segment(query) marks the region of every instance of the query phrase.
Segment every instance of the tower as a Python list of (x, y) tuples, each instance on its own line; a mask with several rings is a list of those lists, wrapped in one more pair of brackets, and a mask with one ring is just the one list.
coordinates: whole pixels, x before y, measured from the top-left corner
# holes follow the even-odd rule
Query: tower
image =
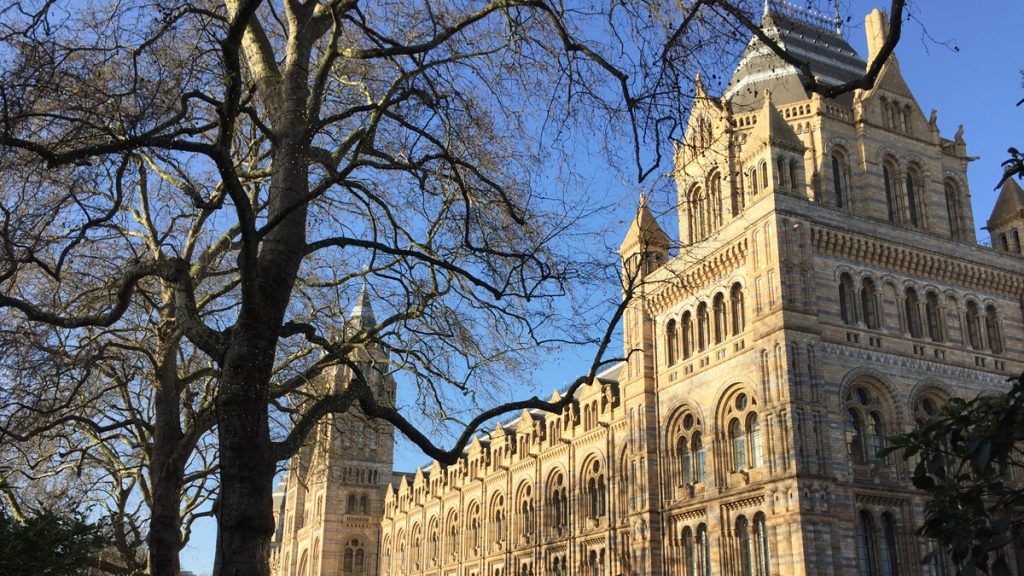
[[(387, 485), (392, 481), (394, 430), (389, 424), (366, 418), (356, 404), (343, 413), (326, 415), (310, 434), (306, 444), (292, 459), (275, 496), (278, 527), (272, 558), (273, 573), (277, 576), (309, 576), (325, 574), (373, 575), (377, 573), (380, 527)], [(395, 381), (390, 377), (387, 356), (378, 346), (370, 345), (353, 353), (362, 376), (378, 399), (393, 404), (395, 397)], [(320, 377), (309, 385), (314, 398), (322, 394), (342, 392), (352, 381), (354, 376), (350, 367), (334, 366), (325, 370)], [(372, 328), (376, 323), (368, 291), (364, 284), (344, 328), (351, 336)]]
[(1009, 176), (1001, 186), (1000, 192), (986, 226), (990, 233), (993, 247), (997, 250), (1011, 254), (1022, 255), (1021, 237), (1024, 233), (1024, 192), (1013, 176)]
[[(966, 174), (968, 159), (962, 129), (951, 140), (940, 136), (934, 111), (926, 118), (892, 55), (884, 64), (874, 87), (829, 100), (805, 90), (799, 73), (754, 36), (749, 43), (723, 96), (714, 98), (697, 79), (697, 99), (675, 156), (681, 253), (646, 278), (645, 309), (655, 334), (653, 383), (659, 412), (657, 466), (666, 573), (703, 574), (890, 574), (912, 572), (927, 557), (929, 574), (949, 574), (949, 563), (913, 532), (922, 520), (923, 497), (912, 488), (906, 462), (877, 455), (889, 435), (909, 430), (950, 399), (1005, 389), (1004, 379), (1024, 368), (1020, 299), (1024, 283), (1013, 232), (1024, 227), (1024, 194), (1013, 180), (1004, 185), (989, 225), (997, 251), (976, 245)], [(766, 2), (762, 28), (768, 37), (809, 61), (811, 74), (832, 86), (861, 75), (867, 66), (830, 19), (784, 2)], [(865, 18), (871, 58), (877, 53), (885, 36), (886, 15), (876, 10)]]
[(654, 320), (647, 310), (647, 294), (651, 288), (648, 278), (666, 264), (669, 258), (670, 240), (658, 223), (649, 208), (646, 197), (642, 195), (637, 210), (619, 250), (621, 256), (624, 294), (631, 301), (623, 313), (623, 328), (625, 365), (619, 373), (619, 389), (628, 440), (619, 449), (618, 464), (625, 470), (629, 470), (629, 486), (619, 484), (618, 489), (632, 492), (632, 503), (621, 512), (626, 517), (617, 534), (620, 562), (622, 570), (643, 572), (662, 564), (660, 549), (650, 547), (650, 541), (661, 539), (661, 524), (657, 504), (658, 485), (652, 479), (656, 477), (658, 417), (655, 384), (657, 362), (655, 348)]

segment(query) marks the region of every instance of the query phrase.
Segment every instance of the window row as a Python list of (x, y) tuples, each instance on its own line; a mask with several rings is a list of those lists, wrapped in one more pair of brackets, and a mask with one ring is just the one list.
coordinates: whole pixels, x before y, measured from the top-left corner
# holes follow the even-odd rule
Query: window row
[(881, 513), (880, 522), (876, 522), (876, 516), (868, 510), (859, 510), (858, 519), (858, 533), (857, 542), (858, 560), (861, 576), (899, 576), (900, 568), (898, 549), (897, 526), (894, 516), (889, 512)]
[(361, 514), (365, 515), (369, 513), (369, 500), (367, 495), (360, 495), (350, 494), (347, 499), (346, 508), (346, 513), (353, 514)]
[[(923, 300), (915, 287), (907, 287), (900, 296), (902, 308), (898, 312), (904, 330), (910, 337), (922, 339), (926, 337), (937, 344), (951, 341), (946, 320), (949, 313), (958, 319), (962, 316), (956, 299), (947, 298), (944, 304), (936, 290), (926, 290)], [(873, 278), (864, 278), (858, 291), (855, 287), (851, 275), (844, 273), (840, 275), (839, 290), (840, 319), (847, 325), (862, 325), (869, 329), (880, 330), (883, 309), (881, 296)], [(985, 306), (984, 311), (975, 300), (968, 300), (962, 312), (963, 323), (961, 341), (975, 350), (987, 349), (996, 354), (1002, 354), (1005, 349), (998, 310), (991, 304)]]
[(682, 314), (681, 319), (678, 323), (674, 317), (665, 324), (665, 345), (668, 366), (674, 365), (681, 359), (688, 359), (696, 352), (705, 352), (711, 344), (721, 344), (729, 335), (736, 336), (744, 330), (746, 322), (744, 296), (742, 287), (737, 281), (730, 289), (727, 303), (725, 293), (719, 292), (713, 298), (710, 309), (706, 301), (697, 305), (695, 314), (688, 310)]
[[(802, 160), (795, 156), (780, 156), (775, 159), (775, 171), (774, 180), (769, 174), (769, 163), (764, 161), (743, 171), (736, 172), (729, 196), (729, 214), (734, 218), (744, 211), (748, 198), (753, 199), (760, 193), (769, 189), (773, 179), (777, 189), (781, 191), (797, 192), (803, 185), (800, 164)], [(724, 224), (724, 212), (722, 193), (722, 176), (718, 170), (712, 170), (704, 183), (693, 187), (686, 193), (687, 231), (687, 241), (691, 244), (704, 239)]]
[[(723, 570), (723, 573), (741, 576), (768, 576), (772, 575), (769, 536), (765, 513), (759, 512), (753, 515), (752, 520), (745, 515), (739, 515), (732, 525), (731, 537), (726, 541), (731, 549), (728, 554), (723, 553), (721, 557), (723, 562), (728, 562), (727, 557), (734, 563), (731, 570)], [(681, 575), (686, 576), (712, 576), (715, 572), (712, 559), (711, 542), (706, 524), (702, 523), (694, 529), (687, 525), (677, 532), (673, 530), (675, 536), (670, 542), (669, 559), (673, 564), (682, 568)]]
[[(927, 229), (929, 225), (926, 212), (926, 187), (923, 172), (920, 167), (912, 163), (902, 170), (894, 158), (886, 157), (882, 164), (886, 211), (886, 217), (891, 222), (909, 224), (918, 228)], [(832, 173), (832, 190), (834, 207), (849, 210), (852, 206), (852, 182), (849, 155), (843, 148), (835, 147), (830, 156), (830, 165)], [(965, 220), (963, 195), (957, 182), (951, 178), (946, 178), (943, 183), (943, 188), (947, 223), (951, 239), (960, 240), (966, 239), (969, 225)]]
[(1022, 247), (1019, 230), (1015, 229), (1010, 230), (999, 234), (996, 247), (1004, 252), (1015, 254), (1022, 254)]

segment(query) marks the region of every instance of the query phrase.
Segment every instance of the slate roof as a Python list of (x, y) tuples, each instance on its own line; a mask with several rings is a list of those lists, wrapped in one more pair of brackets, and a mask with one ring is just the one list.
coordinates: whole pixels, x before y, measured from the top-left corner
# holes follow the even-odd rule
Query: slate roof
[[(769, 1), (761, 25), (766, 35), (792, 54), (808, 60), (812, 73), (824, 84), (837, 85), (858, 77), (864, 73), (867, 65), (842, 34), (836, 21), (809, 10), (800, 8), (781, 1)], [(775, 104), (779, 106), (807, 99), (810, 95), (804, 90), (798, 70), (785, 62), (754, 35), (748, 44), (722, 99), (731, 102), (734, 112), (746, 112), (761, 108), (765, 88), (770, 88)], [(852, 102), (852, 94), (847, 94), (836, 99), (847, 106)]]

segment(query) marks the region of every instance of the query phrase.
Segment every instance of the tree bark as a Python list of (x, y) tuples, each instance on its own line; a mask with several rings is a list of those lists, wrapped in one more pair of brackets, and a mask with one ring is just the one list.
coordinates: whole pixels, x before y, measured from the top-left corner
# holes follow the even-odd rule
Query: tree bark
[(276, 469), (268, 423), (269, 386), (279, 335), (304, 252), (307, 210), (305, 205), (292, 209), (293, 202), (305, 196), (308, 189), (308, 143), (303, 115), (305, 91), (291, 94), (278, 126), (281, 137), (273, 153), (269, 213), (268, 220), (272, 221), (286, 210), (290, 210), (263, 239), (257, 263), (240, 263), (257, 267), (252, 285), (243, 284), (242, 304), (223, 363), (217, 402), (220, 449), (221, 491), (217, 509), (218, 531), (214, 576), (268, 576), (270, 540), (274, 530), (272, 503), (273, 477)]
[(180, 509), (185, 463), (178, 453), (183, 437), (180, 418), (181, 412), (177, 357), (180, 348), (181, 334), (174, 322), (173, 293), (171, 289), (166, 289), (163, 295), (164, 307), (161, 314), (161, 324), (158, 329), (158, 337), (156, 387), (154, 398), (155, 413), (152, 450), (150, 463), (151, 509), (150, 527), (147, 539), (149, 558), (149, 569), (151, 576), (177, 576), (180, 570), (179, 557), (181, 546), (181, 522)]

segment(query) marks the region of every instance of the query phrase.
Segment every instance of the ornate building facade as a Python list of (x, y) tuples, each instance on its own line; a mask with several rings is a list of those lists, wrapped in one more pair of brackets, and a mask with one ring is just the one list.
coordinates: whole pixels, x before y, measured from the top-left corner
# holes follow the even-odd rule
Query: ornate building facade
[[(624, 267), (644, 280), (622, 321), (627, 360), (582, 388), (571, 409), (560, 415), (528, 413), (473, 440), (459, 464), (391, 477), (391, 431), (374, 431), (375, 447), (347, 445), (329, 434), (293, 464), (282, 495), (273, 570), (279, 576), (354, 574), (447, 576), (626, 575), (707, 576), (952, 574), (950, 565), (914, 532), (922, 519), (922, 498), (910, 485), (908, 463), (876, 456), (887, 435), (909, 430), (953, 396), (968, 397), (1004, 389), (1006, 378), (1024, 371), (1024, 267), (1019, 236), (1024, 232), (1024, 190), (1008, 179), (988, 223), (994, 247), (978, 246), (966, 175), (968, 158), (961, 132), (953, 140), (940, 137), (934, 112), (926, 118), (902, 77), (896, 57), (889, 58), (874, 88), (829, 101), (805, 92), (795, 71), (754, 38), (750, 41), (726, 93), (715, 98), (699, 87), (685, 139), (676, 150), (680, 251), (669, 254), (670, 241), (643, 201), (620, 249)], [(763, 29), (786, 48), (811, 59), (811, 71), (822, 81), (837, 83), (862, 73), (866, 65), (829, 20), (784, 4), (765, 11)], [(867, 17), (869, 61), (884, 38), (884, 15), (876, 11)], [(338, 427), (350, 431), (368, 426), (351, 413)], [(334, 452), (345, 459), (320, 467), (330, 474), (308, 473)], [(356, 317), (371, 314), (365, 302)], [(1021, 569), (1024, 550), (1013, 556)]]

